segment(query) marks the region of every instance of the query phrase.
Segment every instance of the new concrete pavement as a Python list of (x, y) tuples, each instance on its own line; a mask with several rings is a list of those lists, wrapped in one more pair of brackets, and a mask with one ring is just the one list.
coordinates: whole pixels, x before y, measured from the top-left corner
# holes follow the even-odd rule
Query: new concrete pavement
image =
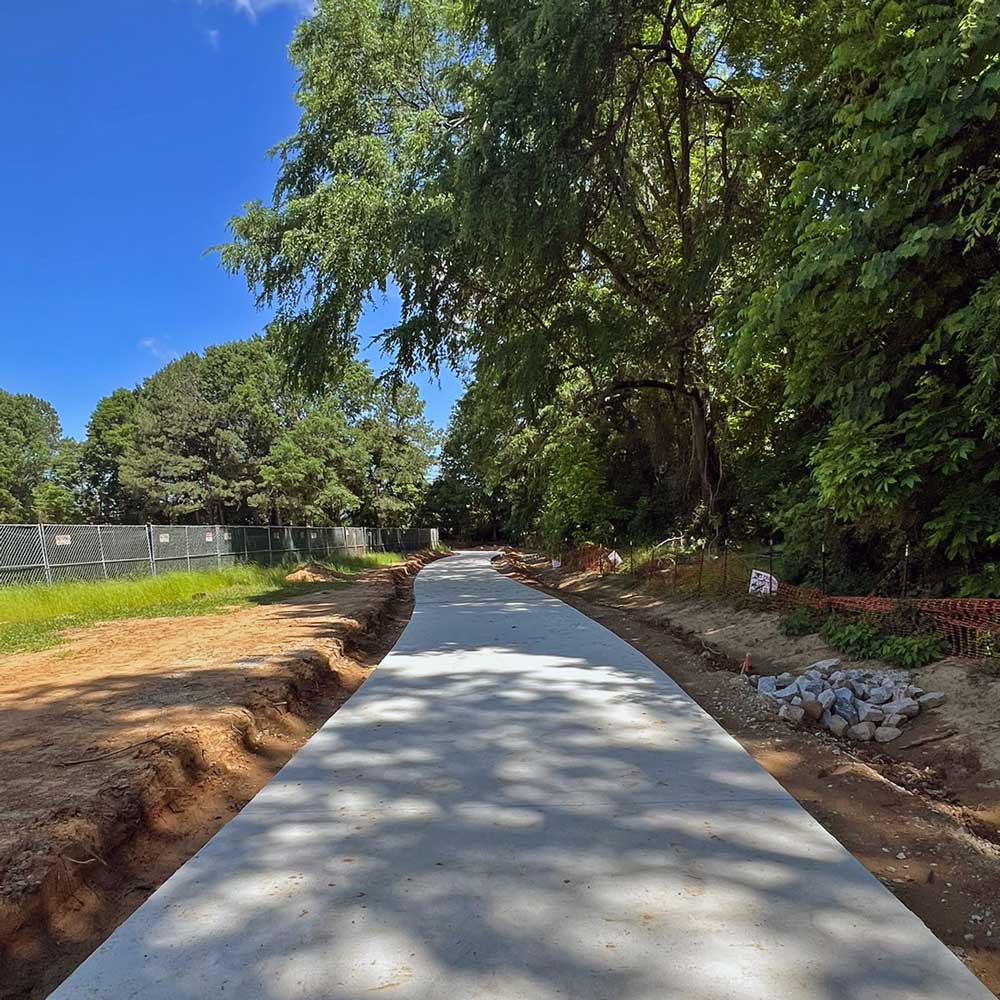
[(56, 998), (345, 1000), (377, 995), (408, 1000), (583, 1000), (818, 1000), (987, 1000), (993, 995), (668, 678), (628, 644), (563, 604), (495, 573), (485, 552), (436, 561), (416, 579), (416, 612), (396, 647), (369, 681), (249, 805), (161, 888), (52, 995)]

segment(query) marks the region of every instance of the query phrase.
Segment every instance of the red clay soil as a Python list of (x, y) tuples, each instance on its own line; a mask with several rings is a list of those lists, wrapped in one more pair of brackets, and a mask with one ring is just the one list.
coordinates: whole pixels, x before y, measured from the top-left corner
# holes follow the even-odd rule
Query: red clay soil
[(45, 996), (158, 886), (244, 806), (320, 725), (357, 689), (399, 636), (412, 608), (412, 576), (431, 556), (415, 558), (403, 566), (369, 571), (353, 583), (272, 604), (201, 617), (110, 622), (75, 633), (68, 642), (47, 651), (0, 656), (0, 907), (0, 999), (32, 1000)]
[[(569, 603), (631, 643), (668, 674), (707, 711), (829, 831), (969, 966), (991, 991), (1000, 996), (1000, 773), (981, 759), (994, 760), (998, 735), (996, 728), (938, 738), (954, 731), (955, 719), (933, 711), (920, 716), (896, 744), (876, 750), (840, 741), (815, 729), (792, 729), (776, 718), (775, 709), (738, 675), (742, 657), (740, 640), (727, 631), (742, 614), (723, 604), (715, 606), (716, 628), (691, 630), (672, 617), (671, 600), (639, 592), (630, 580), (552, 571), (543, 560), (514, 555), (497, 562), (498, 568)], [(964, 681), (977, 687), (1000, 718), (1000, 702), (990, 682)], [(727, 636), (728, 650), (711, 641), (710, 632)], [(791, 668), (785, 656), (773, 671)], [(754, 657), (755, 670), (765, 658)], [(811, 662), (801, 658), (798, 670)]]

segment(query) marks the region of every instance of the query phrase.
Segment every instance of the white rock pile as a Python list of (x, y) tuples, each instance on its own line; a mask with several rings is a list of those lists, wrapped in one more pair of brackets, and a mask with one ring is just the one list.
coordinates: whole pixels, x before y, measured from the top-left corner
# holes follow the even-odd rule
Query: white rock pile
[(787, 672), (777, 676), (751, 676), (750, 681), (760, 695), (782, 702), (778, 716), (793, 726), (808, 721), (816, 722), (836, 736), (860, 742), (876, 741), (887, 744), (899, 737), (905, 724), (923, 710), (935, 708), (945, 703), (943, 692), (928, 692), (910, 683), (908, 675), (900, 671), (884, 670), (840, 669), (841, 660), (831, 659), (813, 663), (798, 678)]

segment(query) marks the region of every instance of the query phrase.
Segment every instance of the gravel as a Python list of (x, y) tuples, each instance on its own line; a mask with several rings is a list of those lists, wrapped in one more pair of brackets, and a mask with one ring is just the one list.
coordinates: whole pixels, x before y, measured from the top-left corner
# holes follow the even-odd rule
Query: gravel
[(837, 737), (855, 741), (889, 743), (901, 735), (903, 726), (922, 711), (939, 707), (947, 700), (944, 692), (928, 692), (910, 683), (906, 672), (894, 670), (841, 669), (841, 660), (829, 659), (809, 664), (798, 678), (789, 673), (773, 676), (749, 676), (750, 682), (761, 696), (782, 703), (778, 716), (795, 727), (806, 721), (814, 722)]

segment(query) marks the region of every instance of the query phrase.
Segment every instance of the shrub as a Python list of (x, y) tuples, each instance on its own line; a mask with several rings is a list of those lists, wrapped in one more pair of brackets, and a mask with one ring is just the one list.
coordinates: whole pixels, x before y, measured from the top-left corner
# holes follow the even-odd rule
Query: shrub
[(822, 636), (829, 644), (852, 659), (879, 659), (899, 667), (914, 669), (940, 658), (947, 651), (944, 639), (932, 634), (897, 635), (886, 632), (877, 619), (863, 614), (856, 621), (846, 622), (835, 616), (830, 616), (821, 629)]
[(780, 630), (786, 637), (797, 637), (815, 633), (819, 631), (823, 624), (824, 620), (822, 613), (817, 609), (810, 606), (800, 606), (783, 616), (779, 623)]
[(915, 669), (941, 658), (947, 650), (944, 641), (936, 635), (912, 635), (908, 636), (886, 635), (881, 642), (878, 651), (878, 658), (897, 666), (909, 669)]
[(821, 635), (830, 644), (852, 659), (877, 658), (882, 632), (876, 620), (867, 615), (862, 615), (855, 621), (846, 621), (831, 614), (821, 629)]

